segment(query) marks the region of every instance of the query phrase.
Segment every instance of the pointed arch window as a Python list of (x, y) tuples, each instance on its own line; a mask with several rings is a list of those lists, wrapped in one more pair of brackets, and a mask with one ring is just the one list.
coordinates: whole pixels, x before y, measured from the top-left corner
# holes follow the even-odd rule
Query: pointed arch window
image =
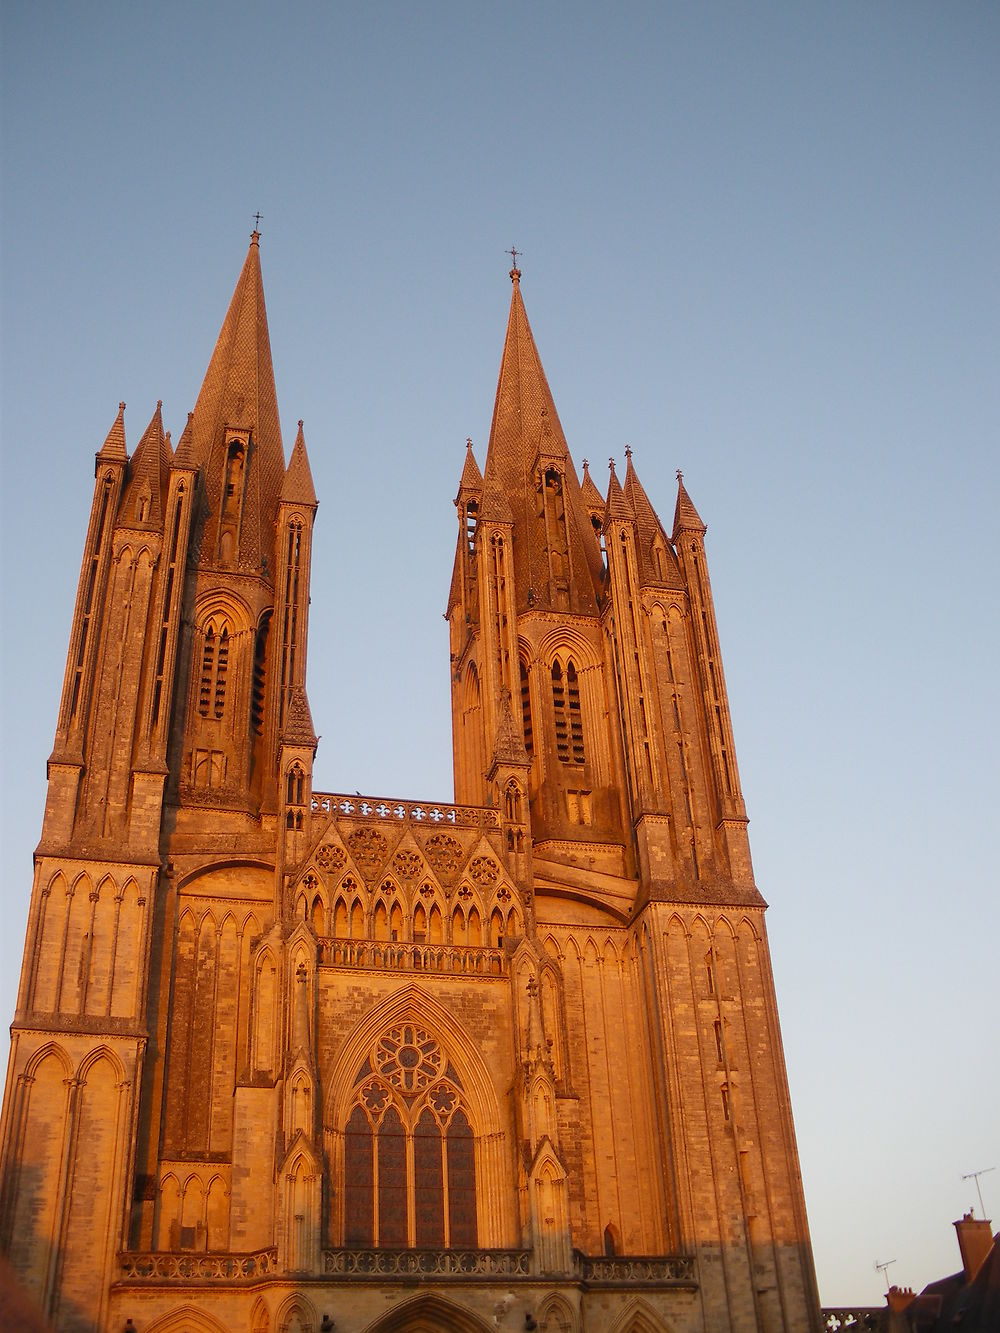
[(585, 760), (584, 740), (578, 675), (572, 657), (566, 661), (565, 671), (558, 660), (553, 663), (551, 675), (557, 754), (559, 761), (563, 763), (583, 764)]
[(357, 1075), (353, 1103), (345, 1121), (344, 1240), (347, 1246), (387, 1248), (476, 1248), (478, 1235), (474, 1134), (460, 1081), (434, 1036), (416, 1024), (400, 1024), (385, 1032)]
[(519, 664), (523, 738), (526, 752), (529, 759), (533, 759), (533, 732), (531, 710), (529, 673), (527, 665), (522, 658)]
[(211, 619), (204, 629), (201, 669), (199, 684), (198, 709), (201, 717), (221, 719), (225, 713), (230, 652), (230, 630), (227, 621)]

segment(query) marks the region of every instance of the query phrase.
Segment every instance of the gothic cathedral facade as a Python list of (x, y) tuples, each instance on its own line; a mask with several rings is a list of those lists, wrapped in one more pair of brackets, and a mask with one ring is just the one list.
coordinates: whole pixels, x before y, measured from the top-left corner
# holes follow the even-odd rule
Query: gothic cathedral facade
[(34, 879), (0, 1134), (0, 1246), (55, 1328), (66, 1333), (367, 1333), (414, 1332), (671, 1333), (818, 1330), (819, 1311), (760, 894), (754, 883), (700, 518), (680, 479), (672, 530), (663, 527), (629, 456), (623, 482), (611, 471), (607, 496), (574, 467), (526, 316), (516, 269), (489, 444), (481, 472), (469, 444), (457, 495), (459, 531), (449, 602), (455, 803), (323, 794), (312, 787), (316, 738), (306, 693), (311, 541), (317, 506), (301, 424), (287, 465), (281, 439), (256, 232), (198, 397), (175, 449), (159, 410), (129, 454), (122, 406), (99, 453)]

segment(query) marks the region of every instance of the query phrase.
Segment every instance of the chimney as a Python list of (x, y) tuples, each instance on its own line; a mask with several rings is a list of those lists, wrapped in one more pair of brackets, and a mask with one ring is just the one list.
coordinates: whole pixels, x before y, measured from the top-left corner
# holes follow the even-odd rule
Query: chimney
[(966, 1280), (972, 1282), (993, 1245), (992, 1225), (990, 1219), (976, 1219), (972, 1210), (954, 1223), (957, 1234)]

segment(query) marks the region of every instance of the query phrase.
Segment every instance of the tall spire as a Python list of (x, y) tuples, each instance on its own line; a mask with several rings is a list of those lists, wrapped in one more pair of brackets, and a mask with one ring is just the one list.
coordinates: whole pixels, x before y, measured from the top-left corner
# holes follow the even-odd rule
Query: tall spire
[[(601, 574), (601, 557), (564, 434), (527, 317), (520, 288), (520, 269), (511, 268), (512, 296), (484, 473), (486, 487), (499, 483), (506, 494), (514, 517), (514, 562), (517, 605), (522, 609), (532, 605), (543, 609), (551, 603), (554, 586), (568, 579), (569, 604), (557, 607), (589, 615), (596, 612), (596, 586)], [(544, 478), (550, 470), (560, 495), (549, 513), (542, 514)], [(553, 557), (550, 544), (554, 538), (561, 545), (554, 562), (566, 571), (553, 575)]]
[(273, 535), (275, 514), (285, 470), (259, 255), (259, 234), (255, 231), (194, 408), (190, 456), (203, 472), (209, 511), (202, 542), (202, 560), (211, 563), (215, 555), (226, 458), (227, 429), (250, 432), (250, 448), (247, 454), (238, 560), (242, 569), (273, 568)]

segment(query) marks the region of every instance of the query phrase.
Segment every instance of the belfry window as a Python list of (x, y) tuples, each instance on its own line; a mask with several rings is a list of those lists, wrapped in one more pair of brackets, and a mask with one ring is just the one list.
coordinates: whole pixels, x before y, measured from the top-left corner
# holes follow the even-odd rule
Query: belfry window
[(221, 718), (225, 712), (230, 646), (229, 626), (224, 622), (220, 625), (211, 620), (204, 631), (198, 705), (199, 712), (202, 717)]
[(350, 1247), (407, 1248), (476, 1248), (477, 1224), (474, 1134), (465, 1106), (462, 1085), (435, 1038), (418, 1025), (403, 1023), (384, 1033), (356, 1077), (354, 1100), (345, 1124), (344, 1243)]
[(520, 688), (523, 737), (525, 749), (529, 759), (533, 758), (533, 734), (530, 697), (530, 685), (527, 665), (521, 659), (520, 664)]
[(585, 760), (584, 742), (578, 677), (573, 661), (569, 658), (564, 671), (560, 661), (554, 662), (551, 675), (557, 754), (559, 761), (565, 763), (583, 764)]
[(224, 620), (220, 625), (212, 619), (204, 630), (201, 671), (199, 683), (198, 709), (201, 717), (221, 719), (225, 711), (230, 648), (230, 637), (228, 625)]

